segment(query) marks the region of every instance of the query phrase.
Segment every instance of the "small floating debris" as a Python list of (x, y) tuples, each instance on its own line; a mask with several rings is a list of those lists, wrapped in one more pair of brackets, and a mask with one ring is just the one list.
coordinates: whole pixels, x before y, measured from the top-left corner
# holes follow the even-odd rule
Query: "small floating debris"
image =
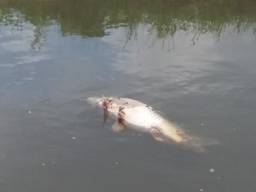
[(201, 188), (199, 191), (202, 192), (204, 192), (204, 189)]
[(31, 112), (33, 111), (29, 110), (27, 112), (29, 115), (33, 113)]
[(115, 161), (115, 165), (119, 165), (119, 162), (117, 161)]
[(44, 163), (41, 163), (41, 166), (44, 167), (46, 166), (46, 163), (42, 162)]
[(201, 128), (202, 127), (205, 125), (202, 121), (200, 124)]
[(209, 170), (210, 173), (214, 173), (215, 171), (216, 170), (212, 168), (210, 169)]
[(76, 137), (74, 136), (73, 135), (72, 140), (76, 140)]

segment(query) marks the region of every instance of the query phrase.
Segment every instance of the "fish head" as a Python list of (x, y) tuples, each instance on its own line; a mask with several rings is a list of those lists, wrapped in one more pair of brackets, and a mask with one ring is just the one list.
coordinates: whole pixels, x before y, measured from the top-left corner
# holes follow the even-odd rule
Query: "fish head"
[(102, 105), (104, 101), (104, 97), (88, 97), (87, 100), (88, 103), (94, 106), (102, 106)]
[(88, 103), (94, 106), (105, 107), (107, 106), (104, 106), (112, 101), (112, 97), (88, 97), (87, 100)]

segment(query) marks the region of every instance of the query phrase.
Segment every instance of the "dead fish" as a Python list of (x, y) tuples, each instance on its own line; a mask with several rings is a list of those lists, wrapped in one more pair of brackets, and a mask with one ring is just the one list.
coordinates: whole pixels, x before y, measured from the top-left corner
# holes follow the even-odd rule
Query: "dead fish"
[(183, 145), (200, 152), (205, 151), (204, 146), (201, 141), (198, 137), (194, 137), (188, 134), (183, 130), (175, 124), (169, 121), (163, 117), (157, 112), (153, 108), (146, 104), (136, 100), (128, 98), (110, 97), (90, 97), (86, 99), (89, 103), (97, 106), (103, 109), (104, 113), (104, 123), (109, 115), (116, 120), (112, 127), (114, 131), (118, 132), (122, 131), (127, 128), (131, 128), (139, 131), (148, 133), (152, 135), (154, 139), (161, 142), (170, 143), (174, 143)]

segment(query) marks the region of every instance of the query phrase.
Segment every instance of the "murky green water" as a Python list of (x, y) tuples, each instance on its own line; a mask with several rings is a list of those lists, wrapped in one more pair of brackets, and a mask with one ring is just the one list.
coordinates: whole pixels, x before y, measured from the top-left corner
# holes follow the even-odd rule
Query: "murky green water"
[[(0, 5), (0, 169), (0, 192), (91, 191), (114, 191), (223, 192), (256, 192), (255, 114), (256, 110), (256, 3), (252, 0), (221, 0), (217, 1), (187, 0), (145, 0), (139, 1), (129, 0), (28, 0), (1, 0)], [(206, 153), (200, 154), (176, 146), (157, 143), (150, 136), (131, 131), (118, 134), (111, 131), (111, 120), (103, 129), (101, 114), (86, 103), (85, 98), (89, 96), (98, 96), (109, 95), (131, 97), (142, 101), (163, 112), (166, 116), (189, 132), (204, 138), (212, 138), (221, 144), (208, 147)]]

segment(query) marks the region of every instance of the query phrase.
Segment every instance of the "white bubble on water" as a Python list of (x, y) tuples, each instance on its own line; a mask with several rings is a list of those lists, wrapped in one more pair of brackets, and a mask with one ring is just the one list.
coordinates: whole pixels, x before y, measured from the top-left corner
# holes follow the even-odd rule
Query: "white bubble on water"
[(117, 161), (115, 161), (115, 165), (119, 165), (119, 162)]

